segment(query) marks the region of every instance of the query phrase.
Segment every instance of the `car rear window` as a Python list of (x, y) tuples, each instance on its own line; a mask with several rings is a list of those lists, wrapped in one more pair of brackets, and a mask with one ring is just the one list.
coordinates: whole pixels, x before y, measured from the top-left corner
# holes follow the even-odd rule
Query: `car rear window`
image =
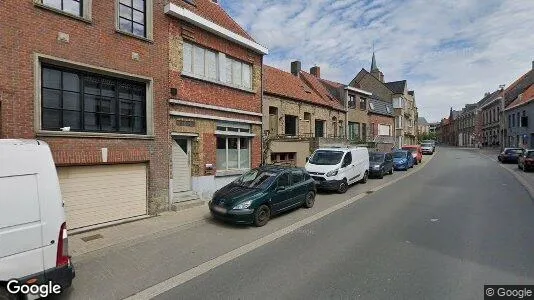
[(506, 154), (510, 154), (514, 153), (519, 154), (523, 153), (523, 150), (519, 149), (508, 149), (506, 152)]

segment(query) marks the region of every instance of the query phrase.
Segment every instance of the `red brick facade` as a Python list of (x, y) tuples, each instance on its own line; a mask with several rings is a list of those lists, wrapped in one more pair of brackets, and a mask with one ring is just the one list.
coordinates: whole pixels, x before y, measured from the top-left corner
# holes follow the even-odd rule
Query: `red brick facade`
[[(379, 134), (378, 133), (378, 125), (389, 125), (391, 129), (390, 136), (394, 136), (395, 124), (395, 118), (377, 114), (370, 113), (368, 115), (369, 121), (369, 125), (370, 137), (374, 137)], [(370, 125), (374, 124), (374, 128)]]
[[(90, 165), (103, 163), (101, 149), (108, 148), (108, 164), (140, 162), (148, 162), (148, 197), (150, 213), (165, 207), (168, 198), (169, 166), (168, 103), (169, 93), (167, 82), (168, 56), (168, 20), (164, 14), (164, 0), (153, 0), (153, 41), (144, 40), (122, 34), (115, 30), (116, 14), (115, 1), (92, 0), (91, 21), (81, 20), (43, 7), (30, 0), (21, 1), (7, 0), (0, 5), (0, 31), (2, 38), (0, 49), (0, 134), (0, 138), (36, 138), (46, 141), (51, 147), (56, 165)], [(110, 136), (105, 134), (95, 137), (90, 137), (86, 134), (66, 135), (61, 132), (42, 134), (39, 129), (41, 124), (34, 124), (34, 107), (40, 93), (36, 92), (35, 74), (41, 63), (36, 58), (37, 54), (48, 56), (47, 63), (61, 65), (61, 60), (71, 62), (73, 70), (80, 65), (86, 66), (86, 70), (98, 72), (105, 68), (107, 74), (126, 73), (132, 77), (152, 80), (153, 99), (152, 109), (154, 113), (146, 118), (153, 121), (153, 132), (143, 137), (130, 137), (123, 135)], [(133, 60), (132, 55), (133, 51), (139, 55), (139, 60)], [(68, 42), (64, 39), (60, 41), (59, 36), (68, 34)]]

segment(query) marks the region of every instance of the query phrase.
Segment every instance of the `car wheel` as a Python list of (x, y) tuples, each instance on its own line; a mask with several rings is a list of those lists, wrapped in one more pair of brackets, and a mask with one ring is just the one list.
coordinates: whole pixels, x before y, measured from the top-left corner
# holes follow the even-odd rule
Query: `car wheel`
[(385, 174), (385, 171), (381, 171), (379, 175), (378, 176), (377, 175), (378, 179), (383, 179)]
[(315, 193), (312, 191), (310, 191), (306, 196), (304, 206), (306, 208), (312, 208), (314, 205), (315, 197)]
[(338, 189), (338, 193), (342, 194), (346, 193), (346, 192), (348, 189), (348, 185), (346, 179), (343, 179), (340, 183)]
[(18, 299), (18, 296), (10, 294), (6, 289), (6, 288), (0, 286), (0, 300), (14, 300)]
[(363, 178), (360, 180), (360, 183), (364, 183), (363, 184), (367, 183), (369, 176), (368, 171), (365, 171)]
[(392, 175), (394, 171), (392, 166), (390, 170), (389, 169), (389, 174)]
[(518, 163), (518, 169), (522, 169), (521, 165)]
[(261, 227), (267, 224), (268, 220), (269, 222), (271, 212), (269, 207), (266, 205), (262, 205), (256, 209), (254, 215), (254, 225), (258, 227)]

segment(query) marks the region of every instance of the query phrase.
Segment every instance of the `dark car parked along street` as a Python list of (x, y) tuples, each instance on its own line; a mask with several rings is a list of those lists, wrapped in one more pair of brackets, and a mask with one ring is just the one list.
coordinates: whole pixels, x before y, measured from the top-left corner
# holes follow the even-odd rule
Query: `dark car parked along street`
[(526, 172), (532, 170), (534, 170), (534, 150), (532, 149), (528, 149), (530, 150), (525, 150), (523, 154), (519, 156), (518, 161), (518, 168), (521, 169)]
[(383, 178), (385, 174), (393, 174), (394, 167), (393, 162), (393, 157), (391, 153), (375, 152), (369, 152), (369, 172), (370, 176), (379, 178)]
[(519, 148), (505, 148), (503, 152), (498, 155), (498, 160), (502, 163), (512, 162), (513, 163), (517, 163), (519, 158), (520, 154), (523, 154), (524, 150), (525, 149)]
[(313, 207), (316, 193), (316, 189), (314, 181), (306, 171), (301, 168), (276, 166), (263, 166), (249, 171), (231, 183), (217, 191), (209, 203), (209, 209), (215, 218), (234, 223), (247, 224), (253, 224), (257, 226), (262, 226), (266, 224), (272, 215), (301, 206), (308, 208)]

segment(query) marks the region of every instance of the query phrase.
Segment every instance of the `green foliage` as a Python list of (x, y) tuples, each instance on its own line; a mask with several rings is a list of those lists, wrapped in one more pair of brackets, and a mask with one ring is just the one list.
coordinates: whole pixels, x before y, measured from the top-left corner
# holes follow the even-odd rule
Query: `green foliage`
[(422, 133), (424, 134), (419, 134), (418, 139), (419, 141), (428, 140), (437, 140), (437, 136), (436, 133)]

